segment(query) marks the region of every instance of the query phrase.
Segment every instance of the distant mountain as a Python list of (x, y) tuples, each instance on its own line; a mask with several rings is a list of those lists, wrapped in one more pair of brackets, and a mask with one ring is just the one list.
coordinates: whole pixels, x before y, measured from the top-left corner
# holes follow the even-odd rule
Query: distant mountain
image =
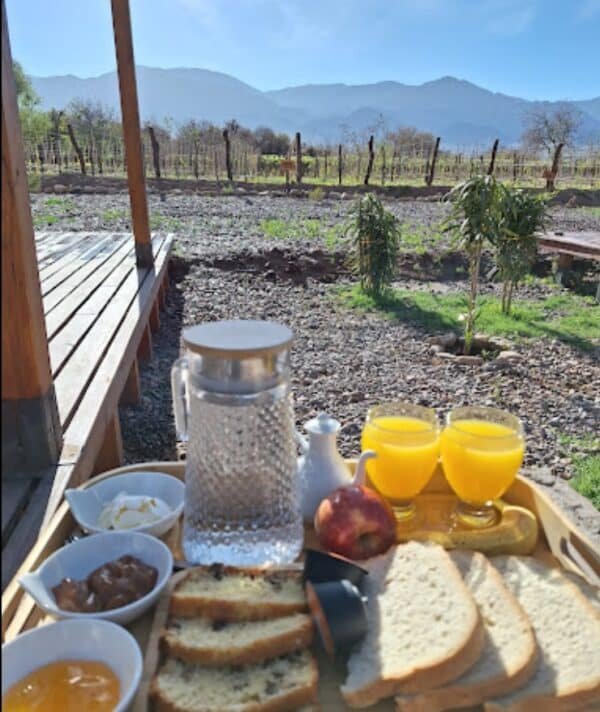
[[(300, 86), (262, 92), (229, 75), (202, 69), (161, 69), (137, 66), (137, 74), (141, 119), (159, 121), (171, 116), (178, 124), (191, 119), (206, 120), (220, 125), (234, 117), (240, 124), (253, 128), (262, 125), (290, 133), (300, 130), (305, 140), (312, 142), (336, 142), (342, 138), (343, 129), (362, 132), (382, 116), (388, 128), (411, 126), (440, 135), (443, 145), (467, 147), (489, 143), (498, 137), (504, 145), (518, 143), (525, 113), (539, 105), (554, 106), (551, 102), (535, 102), (488, 91), (469, 82), (451, 77), (445, 77), (419, 85), (409, 85), (391, 81), (362, 85), (333, 84)], [(51, 77), (31, 77), (34, 88), (41, 98), (43, 108), (63, 108), (74, 98), (95, 100), (119, 111), (117, 75), (113, 72), (93, 78), (82, 79), (71, 75)], [(600, 135), (600, 96), (590, 100), (572, 102), (583, 114), (582, 139)]]

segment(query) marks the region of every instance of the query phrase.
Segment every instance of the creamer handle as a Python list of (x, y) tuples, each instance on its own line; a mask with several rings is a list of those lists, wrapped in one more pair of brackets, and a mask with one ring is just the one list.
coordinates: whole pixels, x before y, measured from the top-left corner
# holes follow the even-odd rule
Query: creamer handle
[(364, 485), (366, 477), (366, 461), (373, 458), (377, 458), (377, 453), (372, 450), (365, 450), (361, 455), (358, 461), (352, 485)]

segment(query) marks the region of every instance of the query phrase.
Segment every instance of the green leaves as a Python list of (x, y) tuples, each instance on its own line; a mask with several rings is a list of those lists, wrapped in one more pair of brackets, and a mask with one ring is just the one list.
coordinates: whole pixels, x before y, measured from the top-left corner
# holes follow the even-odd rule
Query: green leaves
[(359, 200), (352, 209), (345, 233), (352, 239), (351, 265), (360, 276), (361, 287), (368, 294), (376, 298), (381, 296), (389, 284), (393, 281), (395, 268), (400, 246), (401, 234), (398, 219), (385, 209), (379, 199), (374, 195), (369, 193)]

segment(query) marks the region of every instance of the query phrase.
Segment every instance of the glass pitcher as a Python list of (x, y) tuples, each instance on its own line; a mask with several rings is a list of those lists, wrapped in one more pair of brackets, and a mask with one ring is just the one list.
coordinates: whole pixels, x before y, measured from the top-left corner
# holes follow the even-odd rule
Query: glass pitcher
[(289, 380), (292, 331), (283, 325), (267, 321), (233, 320), (206, 323), (185, 329), (182, 335), (187, 354), (174, 363), (171, 376), (176, 429), (179, 438), (188, 441), (185, 478), (186, 488), (184, 517), (183, 548), (187, 561), (203, 564), (218, 562), (234, 565), (253, 565), (291, 562), (299, 555), (303, 542), (303, 527), (301, 513), (301, 491), (297, 466), (293, 407)]

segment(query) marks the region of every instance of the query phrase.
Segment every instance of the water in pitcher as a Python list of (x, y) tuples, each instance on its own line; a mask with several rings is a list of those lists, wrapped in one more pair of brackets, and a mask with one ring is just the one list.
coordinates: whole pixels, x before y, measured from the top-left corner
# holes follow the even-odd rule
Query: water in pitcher
[(295, 449), (292, 402), (288, 384), (284, 383), (274, 388), (250, 395), (230, 395), (198, 392), (190, 394), (190, 429), (186, 468), (186, 499), (184, 523), (183, 546), (186, 559), (196, 563), (220, 562), (235, 565), (250, 565), (291, 562), (299, 555), (302, 546), (303, 529), (300, 507), (300, 496)]

